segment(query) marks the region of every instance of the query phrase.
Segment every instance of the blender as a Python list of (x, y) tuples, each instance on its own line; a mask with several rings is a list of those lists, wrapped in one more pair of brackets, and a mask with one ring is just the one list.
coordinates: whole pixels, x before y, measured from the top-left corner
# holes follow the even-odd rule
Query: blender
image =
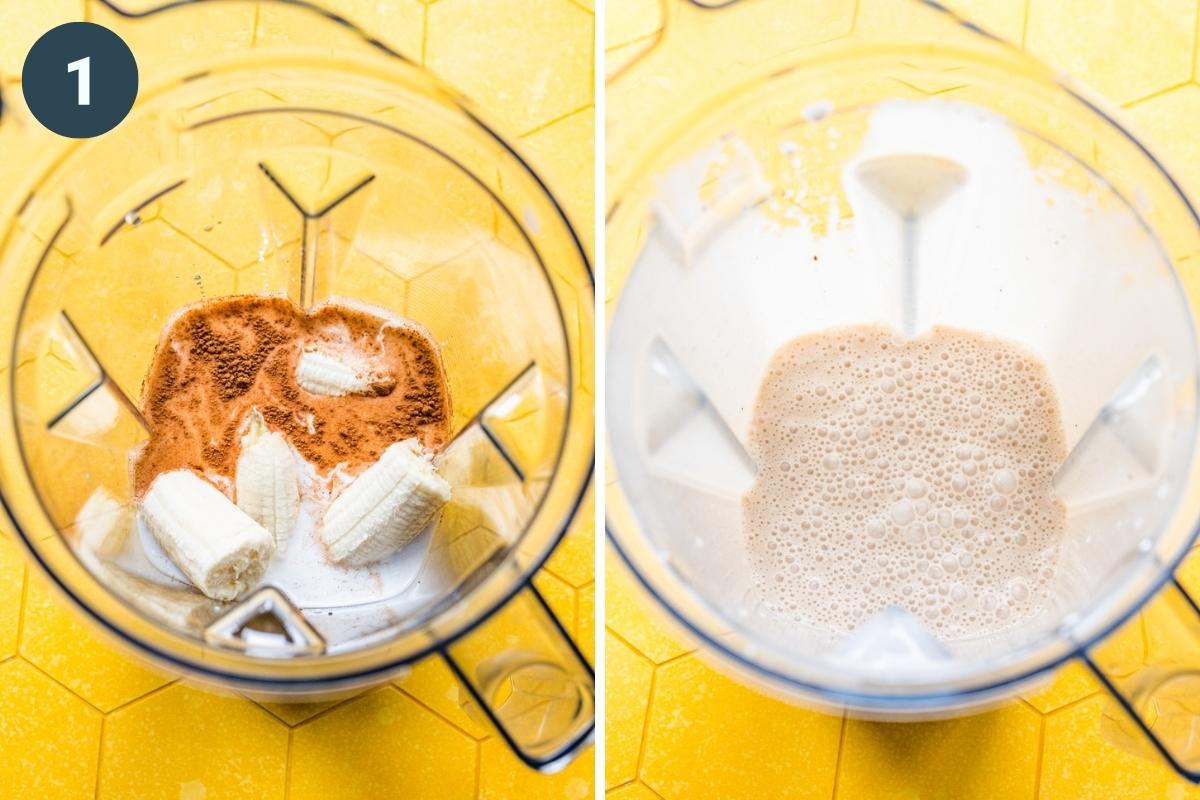
[[(464, 99), (393, 48), (346, 20), (306, 2), (104, 3), (93, 20), (118, 32), (138, 56), (143, 88), (130, 116), (109, 134), (77, 142), (47, 136), (6, 96), (0, 135), (33, 154), (7, 193), (0, 245), (6, 370), (1, 388), (0, 495), (22, 545), (51, 581), (100, 627), (157, 664), (203, 681), (275, 700), (312, 700), (388, 680), (428, 653), (444, 656), (481, 712), (526, 765), (548, 772), (562, 767), (594, 737), (594, 672), (530, 580), (569, 527), (589, 489), (593, 455), (590, 356), (593, 285), (587, 256), (557, 200), (518, 152)], [(285, 296), (305, 310), (339, 297), (366, 303), (423, 325), (440, 345), (453, 404), (452, 441), (436, 458), (454, 496), (433, 525), (389, 563), (380, 580), (331, 597), (261, 585), (233, 603), (216, 602), (199, 593), (148, 552), (131, 493), (130, 456), (150, 434), (139, 407), (142, 381), (164, 324), (183, 305), (240, 293)], [(199, 47), (193, 31), (229, 32), (227, 50)], [(273, 30), (292, 33), (257, 41), (254, 19), (271, 14)]]
[[(1200, 499), (1197, 483), (1197, 353), (1194, 258), (1200, 249), (1200, 219), (1175, 181), (1143, 143), (1082, 89), (938, 4), (695, 2), (664, 5), (664, 31), (612, 77), (608, 222), (610, 274), (619, 287), (610, 306), (607, 357), (608, 449), (615, 480), (607, 495), (607, 528), (612, 547), (657, 602), (719, 665), (788, 699), (877, 719), (908, 720), (965, 712), (1012, 696), (1069, 659), (1081, 659), (1174, 769), (1200, 781), (1195, 697), (1200, 626), (1196, 602), (1175, 573), (1196, 539)], [(746, 446), (756, 392), (774, 352), (798, 336), (863, 323), (883, 323), (908, 338), (945, 324), (1016, 342), (1046, 362), (1060, 401), (1069, 454), (1054, 476), (1054, 493), (1066, 507), (1066, 526), (1049, 596), (1037, 615), (989, 636), (940, 637), (904, 608), (887, 606), (847, 633), (797, 623), (774, 612), (755, 583), (743, 540), (741, 503), (759, 471)], [(1144, 608), (1161, 631), (1145, 657), (1123, 645), (1122, 625)]]

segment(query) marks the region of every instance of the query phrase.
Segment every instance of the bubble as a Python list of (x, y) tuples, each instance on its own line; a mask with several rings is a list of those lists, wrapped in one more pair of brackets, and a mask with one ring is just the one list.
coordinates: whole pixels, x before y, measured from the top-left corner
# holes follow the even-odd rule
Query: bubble
[(924, 497), (928, 491), (928, 485), (925, 481), (918, 478), (909, 478), (905, 484), (905, 494), (912, 499), (918, 499)]
[(893, 505), (890, 512), (892, 521), (898, 525), (907, 525), (913, 521), (916, 516), (915, 511), (911, 503), (906, 500), (902, 500)]
[(1002, 494), (1007, 495), (1011, 494), (1016, 491), (1018, 484), (1017, 474), (1012, 470), (1006, 468), (997, 470), (992, 477), (992, 484), (996, 491)]

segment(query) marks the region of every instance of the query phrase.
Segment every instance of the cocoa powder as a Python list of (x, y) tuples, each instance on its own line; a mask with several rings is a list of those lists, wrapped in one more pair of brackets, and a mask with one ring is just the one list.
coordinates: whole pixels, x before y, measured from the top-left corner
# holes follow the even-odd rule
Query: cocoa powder
[[(440, 353), (434, 340), (418, 325), (333, 301), (306, 313), (284, 297), (240, 296), (210, 301), (182, 310), (164, 331), (143, 385), (142, 409), (152, 435), (135, 457), (132, 476), (138, 497), (160, 472), (182, 468), (233, 477), (240, 448), (239, 430), (252, 408), (260, 410), (269, 428), (280, 431), (299, 452), (323, 474), (341, 463), (351, 475), (374, 462), (390, 443), (416, 437), (424, 447), (437, 453), (450, 438), (450, 400)], [(386, 376), (369, 394), (329, 397), (307, 393), (295, 383), (296, 370), (302, 351), (313, 346), (335, 353), (348, 349), (370, 360), (374, 371)]]

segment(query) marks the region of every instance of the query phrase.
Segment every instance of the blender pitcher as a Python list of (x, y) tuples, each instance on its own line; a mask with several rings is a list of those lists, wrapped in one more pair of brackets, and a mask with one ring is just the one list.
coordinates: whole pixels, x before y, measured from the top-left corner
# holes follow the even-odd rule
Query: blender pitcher
[[(93, 4), (98, 22), (119, 32), (140, 60), (142, 92), (129, 117), (108, 135), (74, 142), (48, 135), (8, 96), (0, 122), (0, 147), (31, 154), (14, 189), (5, 195), (0, 253), (6, 370), (0, 391), (0, 491), (21, 543), (52, 581), (101, 627), (154, 661), (199, 679), (277, 699), (310, 699), (388, 679), (427, 653), (441, 653), (508, 744), (528, 765), (548, 771), (562, 766), (593, 738), (593, 671), (530, 581), (565, 532), (589, 489), (593, 451), (590, 367), (593, 284), (587, 257), (559, 204), (520, 155), (463, 99), (388, 45), (319, 7), (297, 2), (109, 3)], [(235, 603), (216, 603), (170, 574), (143, 545), (131, 499), (129, 453), (149, 436), (139, 408), (142, 381), (164, 324), (178, 308), (205, 299), (245, 293), (283, 295), (306, 309), (334, 297), (375, 305), (425, 326), (440, 345), (453, 407), (453, 440), (436, 460), (454, 495), (438, 519), (373, 581), (331, 597), (262, 586)], [(257, 34), (259, 16), (270, 20), (271, 36)]]
[[(704, 650), (735, 672), (791, 698), (881, 719), (908, 719), (957, 712), (1013, 695), (1070, 658), (1082, 659), (1178, 771), (1200, 780), (1200, 615), (1175, 571), (1195, 541), (1198, 515), (1196, 277), (1200, 235), (1197, 214), (1170, 175), (1136, 137), (1073, 84), (933, 3), (795, 3), (666, 3), (660, 36), (611, 77), (608, 230), (611, 274), (625, 279), (610, 308), (607, 372), (608, 446), (616, 480), (608, 493), (608, 531), (611, 543), (640, 582)], [(1049, 598), (1036, 616), (987, 637), (941, 638), (903, 607), (883, 607), (848, 634), (797, 623), (771, 611), (755, 584), (743, 542), (741, 498), (755, 483), (757, 467), (745, 446), (756, 393), (773, 352), (796, 336), (859, 323), (883, 323), (909, 338), (944, 323), (1021, 344), (1046, 362), (1060, 401), (1069, 455), (1055, 475), (1054, 490), (1068, 511)], [(1111, 635), (1144, 606), (1161, 631), (1144, 657)]]

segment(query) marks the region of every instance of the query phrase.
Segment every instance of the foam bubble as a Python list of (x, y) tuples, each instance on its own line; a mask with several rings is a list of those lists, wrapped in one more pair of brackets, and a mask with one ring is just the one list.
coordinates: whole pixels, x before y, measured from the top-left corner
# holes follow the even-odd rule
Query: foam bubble
[(758, 463), (767, 465), (745, 500), (745, 542), (761, 593), (773, 612), (829, 630), (849, 631), (887, 605), (906, 607), (947, 639), (976, 636), (1009, 627), (1036, 614), (1046, 599), (1062, 534), (1065, 511), (1050, 489), (1054, 470), (1066, 455), (1057, 402), (1045, 364), (1012, 344), (945, 327), (908, 342), (880, 327), (862, 326), (802, 337), (781, 348), (760, 387), (748, 447)]

